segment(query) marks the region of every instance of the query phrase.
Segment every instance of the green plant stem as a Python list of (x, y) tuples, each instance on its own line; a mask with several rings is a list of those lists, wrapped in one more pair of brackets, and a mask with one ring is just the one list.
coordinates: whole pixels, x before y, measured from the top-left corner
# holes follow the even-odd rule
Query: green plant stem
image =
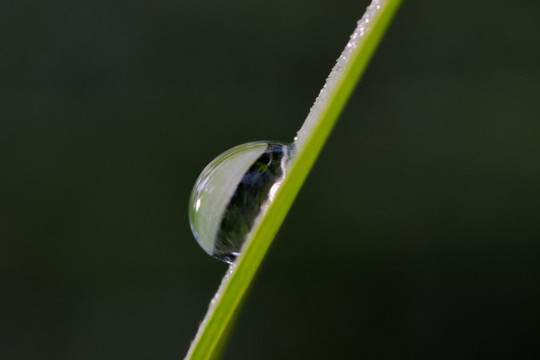
[(360, 21), (344, 51), (338, 60), (319, 95), (306, 120), (295, 139), (295, 154), (288, 167), (287, 173), (274, 199), (264, 211), (250, 233), (236, 262), (230, 266), (213, 300), (185, 359), (214, 359), (219, 357), (232, 327), (233, 320), (265, 255), (298, 193), (361, 75), (365, 70), (374, 52), (398, 7), (402, 0), (374, 0)]

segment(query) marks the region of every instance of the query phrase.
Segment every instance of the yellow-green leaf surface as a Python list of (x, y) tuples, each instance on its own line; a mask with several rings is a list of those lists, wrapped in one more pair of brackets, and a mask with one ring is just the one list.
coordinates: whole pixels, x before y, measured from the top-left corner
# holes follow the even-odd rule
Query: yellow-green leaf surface
[(187, 354), (185, 359), (214, 359), (219, 357), (225, 345), (238, 311), (265, 255), (291, 206), (351, 94), (365, 69), (399, 5), (402, 0), (374, 0), (367, 9), (334, 67), (294, 142), (295, 154), (288, 167), (287, 174), (273, 200), (264, 210), (246, 239), (239, 257), (229, 268), (215, 296), (211, 301), (208, 311)]

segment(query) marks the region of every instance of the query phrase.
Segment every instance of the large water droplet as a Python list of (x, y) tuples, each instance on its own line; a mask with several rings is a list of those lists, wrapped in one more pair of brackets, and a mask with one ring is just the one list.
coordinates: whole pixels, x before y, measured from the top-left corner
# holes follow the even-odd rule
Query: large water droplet
[(189, 216), (191, 227), (195, 237), (202, 248), (210, 255), (222, 261), (232, 263), (236, 259), (247, 235), (253, 226), (257, 218), (263, 211), (265, 206), (272, 200), (286, 173), (286, 164), (290, 157), (291, 149), (289, 145), (277, 142), (260, 141), (243, 144), (226, 151), (211, 162), (203, 171), (197, 180), (191, 195), (189, 210)]

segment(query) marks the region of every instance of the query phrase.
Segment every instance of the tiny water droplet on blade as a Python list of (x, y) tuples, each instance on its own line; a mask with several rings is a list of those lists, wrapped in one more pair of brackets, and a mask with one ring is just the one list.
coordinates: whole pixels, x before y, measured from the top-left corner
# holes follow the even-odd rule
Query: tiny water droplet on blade
[(272, 201), (286, 174), (286, 165), (291, 156), (291, 146), (280, 142), (259, 141), (240, 145), (225, 152), (212, 161), (203, 171), (196, 182), (191, 195), (189, 207), (189, 217), (191, 228), (196, 239), (205, 252), (219, 260), (232, 264), (238, 255), (245, 240), (256, 220), (268, 204)]

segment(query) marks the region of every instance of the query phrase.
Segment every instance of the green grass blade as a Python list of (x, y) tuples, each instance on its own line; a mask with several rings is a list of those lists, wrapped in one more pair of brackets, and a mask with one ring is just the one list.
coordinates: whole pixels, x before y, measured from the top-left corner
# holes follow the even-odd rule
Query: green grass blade
[(360, 21), (345, 49), (331, 73), (295, 140), (296, 153), (288, 168), (288, 173), (274, 199), (258, 220), (245, 242), (241, 254), (234, 264), (230, 266), (212, 302), (185, 359), (214, 359), (219, 357), (225, 345), (240, 306), (265, 255), (331, 131), (360, 77), (363, 73), (399, 5), (402, 0), (374, 0)]

